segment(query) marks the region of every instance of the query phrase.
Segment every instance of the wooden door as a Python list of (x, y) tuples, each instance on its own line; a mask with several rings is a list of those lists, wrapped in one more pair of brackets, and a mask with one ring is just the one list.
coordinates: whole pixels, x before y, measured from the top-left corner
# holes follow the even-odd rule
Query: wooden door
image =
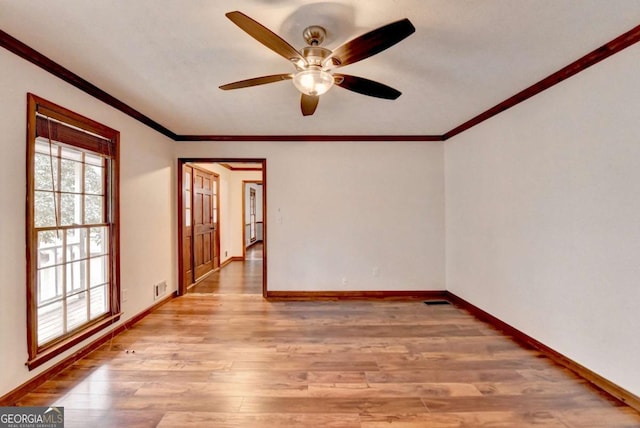
[[(215, 253), (217, 213), (217, 202), (214, 210), (214, 188), (215, 185), (217, 191), (217, 184), (214, 180), (214, 174), (201, 170), (197, 168), (193, 168), (193, 254), (194, 262), (195, 280), (212, 271), (215, 267)], [(214, 211), (216, 216), (216, 220), (214, 223)]]

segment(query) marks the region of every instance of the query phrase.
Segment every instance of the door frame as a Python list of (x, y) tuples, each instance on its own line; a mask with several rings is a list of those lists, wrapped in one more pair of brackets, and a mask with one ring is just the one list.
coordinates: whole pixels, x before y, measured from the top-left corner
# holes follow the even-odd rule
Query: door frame
[[(257, 184), (262, 185), (262, 197), (264, 201), (265, 189), (263, 181), (259, 180), (243, 180), (242, 183), (242, 229), (243, 249), (243, 259), (246, 259), (246, 252), (247, 246), (246, 246), (245, 217), (246, 205), (245, 207), (246, 195), (246, 184)], [(265, 218), (263, 209), (263, 229), (264, 231)], [(263, 249), (264, 247), (264, 234), (263, 232)], [(264, 208), (264, 202), (262, 207)]]
[[(183, 166), (188, 163), (233, 163), (237, 162), (254, 163), (260, 163), (262, 166), (262, 174), (263, 196), (262, 200), (263, 218), (263, 257), (262, 280), (262, 294), (263, 298), (267, 298), (267, 195), (267, 163), (265, 158), (178, 158), (177, 161), (177, 220), (178, 240), (177, 244), (178, 256), (178, 295), (184, 295), (188, 289), (184, 283), (183, 248), (184, 241), (183, 230), (184, 219), (183, 180)], [(243, 254), (244, 256), (244, 236), (243, 237)], [(244, 234), (244, 223), (242, 229)]]

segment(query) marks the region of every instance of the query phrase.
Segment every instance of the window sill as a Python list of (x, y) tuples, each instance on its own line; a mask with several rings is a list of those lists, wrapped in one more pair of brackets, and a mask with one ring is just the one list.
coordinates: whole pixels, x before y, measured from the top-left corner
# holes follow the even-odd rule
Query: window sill
[(117, 313), (106, 317), (92, 324), (88, 325), (85, 329), (81, 330), (72, 336), (61, 341), (45, 349), (26, 362), (27, 369), (32, 370), (52, 359), (81, 342), (92, 336), (102, 330), (114, 324), (120, 320), (121, 313)]

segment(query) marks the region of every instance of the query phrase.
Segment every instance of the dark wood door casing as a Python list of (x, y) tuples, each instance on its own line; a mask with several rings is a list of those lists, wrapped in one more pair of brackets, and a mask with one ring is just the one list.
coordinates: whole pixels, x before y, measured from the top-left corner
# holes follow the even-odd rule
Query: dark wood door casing
[(212, 201), (213, 205), (212, 209), (213, 225), (214, 229), (213, 234), (212, 248), (213, 258), (213, 268), (217, 270), (220, 266), (220, 229), (219, 225), (220, 221), (220, 179), (219, 175), (214, 173), (213, 176), (213, 194)]
[(182, 282), (185, 288), (193, 283), (193, 253), (192, 249), (193, 245), (192, 214), (193, 169), (190, 165), (183, 165), (182, 172), (182, 182), (181, 187), (182, 203), (180, 208), (182, 216), (181, 225), (182, 237), (181, 241), (182, 255), (181, 257), (182, 261), (183, 277)]
[[(184, 165), (196, 169), (195, 163), (210, 163), (235, 162), (258, 163), (262, 164), (262, 180), (257, 182), (263, 185), (262, 211), (263, 213), (263, 241), (265, 245), (263, 249), (262, 283), (262, 293), (263, 297), (267, 297), (267, 209), (266, 187), (267, 183), (267, 164), (266, 159), (262, 158), (179, 158), (178, 161), (178, 223), (180, 227), (178, 227), (178, 295), (182, 295), (186, 294), (187, 288), (196, 281), (187, 275), (189, 261), (188, 252), (185, 248), (187, 238), (184, 226), (186, 221), (185, 216), (185, 182)], [(218, 214), (217, 223), (218, 229), (215, 240), (216, 244), (215, 249), (218, 261), (220, 260), (219, 242), (220, 242), (219, 226), (221, 221)], [(217, 187), (218, 191), (216, 195), (216, 206), (219, 207), (219, 191), (220, 187), (218, 182)]]

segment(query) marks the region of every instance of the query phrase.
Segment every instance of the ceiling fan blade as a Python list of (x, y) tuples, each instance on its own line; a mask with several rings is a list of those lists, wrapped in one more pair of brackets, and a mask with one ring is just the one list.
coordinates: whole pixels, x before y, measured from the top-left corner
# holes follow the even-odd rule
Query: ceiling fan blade
[(292, 79), (293, 75), (291, 74), (279, 74), (275, 75), (271, 75), (259, 77), (248, 79), (226, 84), (219, 87), (220, 89), (227, 90), (243, 88), (260, 85), (286, 80)]
[(237, 10), (226, 14), (229, 19), (251, 36), (267, 47), (288, 60), (292, 60), (301, 61), (304, 66), (308, 64), (306, 60), (296, 49), (283, 39), (261, 24)]
[(376, 54), (394, 45), (415, 32), (415, 28), (409, 20), (405, 18), (371, 31), (352, 40), (336, 48), (329, 57), (324, 60), (324, 65), (339, 67), (351, 64)]
[(333, 73), (335, 84), (341, 87), (361, 94), (379, 98), (394, 100), (398, 98), (401, 94), (401, 92), (393, 88), (378, 82), (364, 78), (355, 76)]
[(301, 99), (301, 110), (303, 115), (306, 116), (313, 115), (317, 107), (319, 100), (320, 96), (313, 96), (302, 94)]

